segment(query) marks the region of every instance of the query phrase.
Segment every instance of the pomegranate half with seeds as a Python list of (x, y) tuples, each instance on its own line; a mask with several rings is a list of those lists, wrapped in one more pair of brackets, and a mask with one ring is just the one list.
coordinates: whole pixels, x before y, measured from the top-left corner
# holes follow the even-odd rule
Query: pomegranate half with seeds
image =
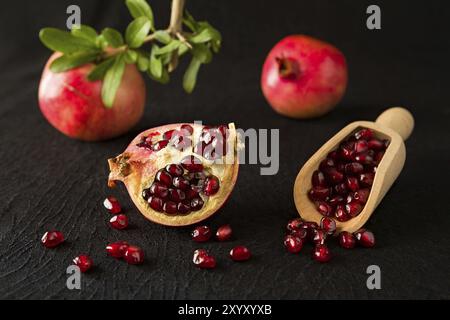
[(224, 204), (231, 193), (236, 181), (239, 167), (237, 154), (238, 138), (234, 124), (211, 127), (198, 124), (171, 124), (144, 131), (135, 138), (123, 153), (114, 158), (108, 160), (110, 169), (109, 184), (112, 188), (116, 181), (123, 181), (133, 201), (141, 213), (150, 220), (160, 224), (171, 226), (183, 226), (197, 223), (211, 216)]

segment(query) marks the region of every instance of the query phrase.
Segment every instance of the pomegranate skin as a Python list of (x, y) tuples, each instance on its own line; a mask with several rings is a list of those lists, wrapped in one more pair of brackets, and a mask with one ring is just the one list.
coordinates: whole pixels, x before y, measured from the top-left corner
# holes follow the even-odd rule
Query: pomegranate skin
[[(285, 116), (296, 118), (311, 118), (320, 116), (330, 111), (337, 105), (344, 95), (347, 86), (348, 74), (345, 56), (335, 47), (325, 42), (303, 35), (292, 35), (286, 37), (276, 44), (267, 56), (262, 70), (261, 85), (264, 96), (275, 111)], [(290, 64), (287, 69), (283, 62)]]
[(60, 73), (53, 73), (50, 69), (51, 63), (61, 55), (55, 52), (49, 59), (44, 69), (39, 86), (39, 103), (41, 111), (47, 120), (58, 130), (69, 137), (86, 141), (97, 141), (109, 139), (120, 135), (130, 130), (141, 119), (144, 110), (146, 95), (145, 83), (140, 73), (134, 65), (127, 65), (112, 108), (106, 108), (101, 100), (102, 81), (90, 82), (87, 78), (90, 71), (95, 67), (92, 63)]

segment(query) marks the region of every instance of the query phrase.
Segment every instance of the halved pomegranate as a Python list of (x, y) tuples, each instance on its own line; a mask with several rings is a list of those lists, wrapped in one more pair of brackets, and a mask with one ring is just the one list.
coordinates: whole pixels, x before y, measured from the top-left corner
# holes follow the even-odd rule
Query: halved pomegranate
[(236, 181), (239, 167), (237, 149), (239, 144), (235, 127), (232, 123), (227, 126), (211, 127), (198, 124), (171, 124), (147, 130), (138, 135), (131, 143), (123, 153), (116, 157), (108, 160), (110, 169), (109, 186), (114, 187), (116, 181), (123, 181), (133, 201), (141, 213), (150, 220), (160, 224), (171, 226), (183, 226), (197, 223), (211, 216), (224, 204), (231, 193)]

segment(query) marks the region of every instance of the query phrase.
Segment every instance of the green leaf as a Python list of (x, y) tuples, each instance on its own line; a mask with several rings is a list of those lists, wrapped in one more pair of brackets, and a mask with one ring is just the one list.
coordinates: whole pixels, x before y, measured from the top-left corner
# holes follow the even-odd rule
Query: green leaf
[(209, 48), (204, 44), (197, 44), (199, 45), (194, 45), (193, 50), (193, 54), (201, 63), (206, 64), (210, 63), (212, 59), (212, 54)]
[(182, 43), (179, 48), (178, 51), (178, 56), (180, 56), (180, 57), (185, 54), (185, 53), (189, 51), (189, 47), (184, 43)]
[(74, 27), (71, 31), (72, 35), (79, 38), (85, 39), (94, 44), (96, 44), (97, 37), (97, 33), (96, 30), (89, 26), (85, 25), (81, 25), (77, 27)]
[(61, 52), (65, 54), (71, 54), (76, 52), (87, 51), (91, 51), (96, 49), (95, 44), (83, 38), (77, 37), (72, 34), (68, 32), (53, 28), (45, 28), (40, 31), (39, 37), (41, 41), (45, 46), (54, 51)]
[(153, 12), (149, 4), (144, 0), (126, 0), (126, 4), (133, 18), (138, 18), (143, 16), (148, 18), (151, 24), (151, 30), (155, 29), (154, 28), (154, 17)]
[(111, 46), (111, 47), (116, 48), (120, 47), (124, 45), (124, 40), (122, 34), (118, 31), (112, 28), (105, 28), (102, 32), (101, 34), (106, 42)]
[(111, 57), (96, 66), (88, 75), (88, 80), (90, 81), (94, 81), (101, 80), (105, 77), (106, 73), (110, 67), (114, 64), (115, 58)]
[(211, 29), (210, 28), (206, 28), (201, 31), (201, 32), (190, 37), (189, 40), (191, 43), (198, 44), (207, 42), (213, 39), (214, 39), (215, 35)]
[(149, 71), (151, 75), (155, 78), (160, 79), (162, 76), (163, 70), (162, 72), (163, 66), (163, 64), (160, 57), (157, 57), (155, 53), (157, 52), (159, 48), (155, 45), (154, 45), (151, 52), (150, 59)]
[(143, 16), (138, 18), (131, 22), (127, 28), (125, 36), (126, 42), (131, 48), (137, 48), (141, 46), (144, 42), (150, 30), (151, 26), (150, 20), (146, 17)]
[(186, 10), (184, 14), (183, 21), (183, 22), (192, 32), (196, 32), (198, 29), (198, 25), (197, 23), (190, 13)]
[(50, 67), (51, 71), (57, 73), (66, 71), (88, 63), (94, 61), (97, 57), (100, 52), (82, 52), (69, 55), (64, 55), (60, 57), (53, 61)]
[(116, 56), (114, 60), (114, 64), (110, 67), (106, 73), (103, 84), (102, 89), (102, 98), (104, 105), (108, 108), (112, 108), (115, 98), (118, 89), (121, 83), (122, 79), (125, 69), (126, 63), (125, 63), (123, 54), (119, 54), (121, 55)]
[(162, 70), (162, 74), (160, 78), (157, 78), (153, 76), (150, 72), (150, 70), (148, 73), (151, 78), (156, 81), (162, 84), (166, 84), (169, 83), (170, 79), (170, 77), (169, 73), (166, 68), (163, 68)]
[(170, 35), (167, 31), (161, 30), (159, 30), (154, 33), (154, 35), (155, 39), (161, 43), (166, 44), (168, 44), (171, 40), (172, 39)]
[(139, 53), (138, 57), (137, 62), (138, 69), (142, 72), (149, 70), (149, 58), (143, 54)]
[(173, 52), (170, 52), (159, 56), (164, 66), (168, 65), (172, 60), (172, 58)]
[(129, 49), (125, 52), (124, 60), (125, 59), (126, 64), (134, 64), (136, 63), (138, 58), (138, 54), (135, 50)]
[(201, 65), (201, 61), (194, 56), (193, 57), (184, 75), (183, 80), (183, 86), (184, 90), (188, 93), (192, 93), (195, 87), (197, 79), (197, 76)]
[(173, 39), (170, 43), (156, 50), (155, 55), (162, 55), (168, 53), (170, 53), (178, 49), (181, 44), (181, 41)]

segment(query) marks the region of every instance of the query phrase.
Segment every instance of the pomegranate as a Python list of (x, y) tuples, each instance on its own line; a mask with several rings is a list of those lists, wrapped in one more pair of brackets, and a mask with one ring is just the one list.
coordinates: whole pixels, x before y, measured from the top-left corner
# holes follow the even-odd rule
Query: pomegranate
[[(371, 188), (376, 175), (376, 169), (382, 158), (388, 142), (377, 138), (371, 129), (363, 128), (358, 130), (340, 144), (337, 150), (330, 152), (325, 159), (320, 162), (318, 170), (314, 171), (311, 177), (311, 188), (308, 193), (310, 200), (314, 202), (319, 213), (326, 217), (333, 217), (340, 222), (345, 222), (359, 215), (362, 211), (369, 197)], [(376, 152), (383, 152), (376, 160), (373, 156)]]
[(320, 116), (328, 112), (339, 103), (345, 92), (347, 84), (347, 67), (344, 55), (335, 47), (325, 42), (303, 35), (291, 35), (283, 39), (275, 45), (266, 58), (262, 72), (261, 84), (263, 93), (269, 103), (276, 112), (289, 117), (298, 118), (310, 118)]
[(248, 248), (244, 246), (235, 246), (230, 252), (230, 256), (232, 260), (237, 261), (245, 261), (250, 259), (251, 255), (251, 254)]
[(142, 264), (144, 261), (144, 253), (142, 249), (136, 246), (128, 246), (125, 251), (125, 252), (123, 256), (124, 260), (129, 264), (133, 265)]
[(85, 255), (79, 255), (73, 259), (73, 263), (77, 266), (79, 267), (81, 272), (84, 273), (91, 269), (93, 265), (93, 261), (92, 260), (89, 256)]
[(88, 64), (60, 73), (53, 73), (50, 69), (51, 63), (61, 55), (55, 52), (49, 59), (44, 69), (39, 88), (39, 103), (41, 111), (47, 120), (58, 130), (69, 137), (87, 141), (98, 141), (118, 136), (126, 132), (136, 124), (142, 117), (145, 104), (146, 91), (144, 80), (134, 64), (127, 65), (112, 108), (106, 108), (101, 99), (102, 81), (90, 82), (86, 77), (94, 67), (94, 64)]
[(202, 249), (198, 249), (194, 251), (193, 259), (193, 263), (198, 267), (204, 269), (212, 269), (216, 267), (216, 261), (214, 257), (210, 255), (209, 254), (206, 250)]
[(148, 219), (160, 224), (172, 226), (183, 226), (197, 223), (211, 216), (224, 204), (231, 193), (236, 181), (239, 167), (237, 154), (238, 140), (234, 124), (216, 127), (208, 127), (197, 124), (172, 124), (147, 130), (138, 135), (131, 143), (123, 153), (116, 157), (108, 160), (110, 168), (109, 185), (113, 187), (116, 181), (123, 181), (133, 201), (142, 214)]
[(41, 239), (41, 243), (47, 248), (54, 248), (58, 246), (65, 241), (64, 236), (60, 231), (49, 231), (45, 233)]
[(232, 229), (230, 225), (229, 224), (219, 227), (216, 233), (216, 239), (221, 242), (224, 241), (230, 240), (232, 236)]

